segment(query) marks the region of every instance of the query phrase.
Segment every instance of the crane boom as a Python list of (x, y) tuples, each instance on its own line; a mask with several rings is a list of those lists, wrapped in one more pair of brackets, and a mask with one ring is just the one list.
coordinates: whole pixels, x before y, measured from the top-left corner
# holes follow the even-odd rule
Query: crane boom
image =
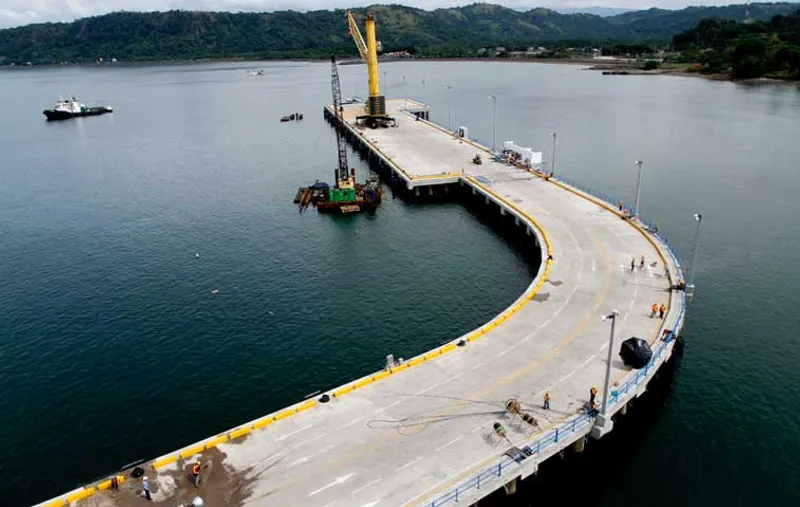
[(355, 20), (351, 12), (347, 11), (346, 15), (349, 27), (349, 33), (353, 39), (364, 62), (367, 63), (368, 59), (368, 53), (367, 46)]

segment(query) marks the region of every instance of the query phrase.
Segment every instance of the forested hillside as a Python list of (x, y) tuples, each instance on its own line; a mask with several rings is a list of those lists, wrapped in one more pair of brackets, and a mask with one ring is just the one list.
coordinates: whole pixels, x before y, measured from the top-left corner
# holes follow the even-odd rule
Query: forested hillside
[(694, 61), (702, 65), (702, 71), (717, 73), (728, 73), (735, 78), (772, 77), (786, 79), (800, 79), (800, 9), (793, 14), (787, 16), (777, 15), (767, 22), (741, 23), (720, 19), (704, 19), (696, 27), (676, 35), (673, 40), (673, 46), (682, 53), (684, 61)]
[[(78, 20), (70, 23), (47, 23), (0, 30), (0, 64), (18, 62), (48, 63), (93, 61), (99, 57), (123, 60), (175, 60), (242, 57), (255, 58), (288, 57), (323, 57), (331, 52), (355, 55), (355, 48), (347, 33), (343, 10), (334, 11), (246, 13), (172, 11), (149, 13), (121, 12)], [(562, 14), (546, 9), (538, 9), (522, 12), (495, 5), (481, 4), (429, 11), (394, 5), (381, 5), (370, 7), (379, 22), (379, 36), (386, 50), (408, 50), (414, 53), (433, 56), (464, 56), (484, 46), (522, 46), (557, 42), (595, 44), (611, 41), (668, 43), (675, 33), (693, 27), (701, 18), (710, 16), (736, 20), (768, 19), (777, 14), (787, 14), (797, 9), (798, 3), (740, 5), (726, 7), (690, 8), (678, 11), (650, 10), (605, 17), (583, 14)], [(355, 9), (361, 19), (368, 9)]]

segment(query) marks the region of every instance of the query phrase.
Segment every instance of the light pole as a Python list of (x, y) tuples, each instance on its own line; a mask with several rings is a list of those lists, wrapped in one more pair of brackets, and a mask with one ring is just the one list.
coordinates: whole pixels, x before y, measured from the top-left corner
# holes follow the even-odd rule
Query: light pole
[(404, 99), (404, 107), (407, 111), (408, 107), (407, 104), (408, 98), (406, 92), (406, 77), (402, 75), (402, 92)]
[(697, 223), (694, 245), (692, 261), (690, 269), (690, 277), (689, 282), (687, 287), (692, 289), (691, 290), (693, 294), (694, 285), (695, 271), (697, 265), (697, 261), (699, 250), (699, 244), (701, 229), (702, 217), (702, 213), (698, 213), (693, 215)]
[(423, 105), (425, 105), (426, 87), (426, 83), (424, 79), (421, 81), (422, 87), (422, 95), (421, 100), (422, 98)]
[(612, 359), (616, 319), (619, 313), (615, 308), (607, 315), (603, 316), (602, 321), (611, 320), (610, 335), (607, 358), (607, 363), (604, 382), (603, 399), (600, 414), (605, 417), (607, 404), (608, 400), (611, 365)]
[(497, 111), (497, 95), (490, 95), (489, 97), (493, 102), (493, 139), (492, 152), (495, 153), (497, 152), (496, 147), (496, 133)]
[(452, 128), (453, 122), (453, 87), (448, 85), (449, 86), (445, 86), (445, 89), (448, 93), (449, 97), (448, 120), (448, 128), (453, 132), (453, 126)]
[(555, 170), (556, 154), (556, 143), (557, 133), (552, 131), (551, 135), (553, 139), (552, 159), (551, 166), (551, 175), (549, 176), (553, 177), (554, 175)]
[(383, 79), (384, 85), (385, 95), (388, 95), (389, 87), (388, 79), (387, 75), (388, 73), (389, 72), (385, 71), (383, 73)]
[(635, 163), (638, 167), (638, 171), (637, 186), (635, 201), (634, 212), (634, 216), (638, 218), (639, 216), (639, 207), (640, 199), (641, 181), (642, 169), (643, 161), (639, 160), (635, 161)]

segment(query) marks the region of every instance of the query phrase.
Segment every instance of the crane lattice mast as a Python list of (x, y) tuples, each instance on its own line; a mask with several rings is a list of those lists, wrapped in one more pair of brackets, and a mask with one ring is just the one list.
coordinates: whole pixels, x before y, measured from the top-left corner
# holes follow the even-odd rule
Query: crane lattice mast
[[(347, 157), (347, 151), (346, 141), (340, 129), (335, 127), (337, 141), (338, 157), (338, 166), (336, 172), (336, 185), (341, 186), (343, 182), (349, 182), (349, 173)], [(334, 55), (331, 55), (331, 81), (333, 100), (333, 105), (336, 117), (342, 122), (343, 109), (341, 94), (341, 87), (337, 63)]]

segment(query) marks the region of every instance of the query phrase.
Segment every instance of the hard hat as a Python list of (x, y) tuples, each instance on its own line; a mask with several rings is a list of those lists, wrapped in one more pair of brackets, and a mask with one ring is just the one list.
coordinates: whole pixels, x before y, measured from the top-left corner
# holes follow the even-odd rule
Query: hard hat
[(143, 480), (147, 481), (145, 480), (148, 480), (148, 478), (149, 477), (145, 476), (144, 475)]
[(203, 507), (204, 503), (201, 497), (195, 497), (195, 498), (192, 502), (192, 506), (195, 507)]

